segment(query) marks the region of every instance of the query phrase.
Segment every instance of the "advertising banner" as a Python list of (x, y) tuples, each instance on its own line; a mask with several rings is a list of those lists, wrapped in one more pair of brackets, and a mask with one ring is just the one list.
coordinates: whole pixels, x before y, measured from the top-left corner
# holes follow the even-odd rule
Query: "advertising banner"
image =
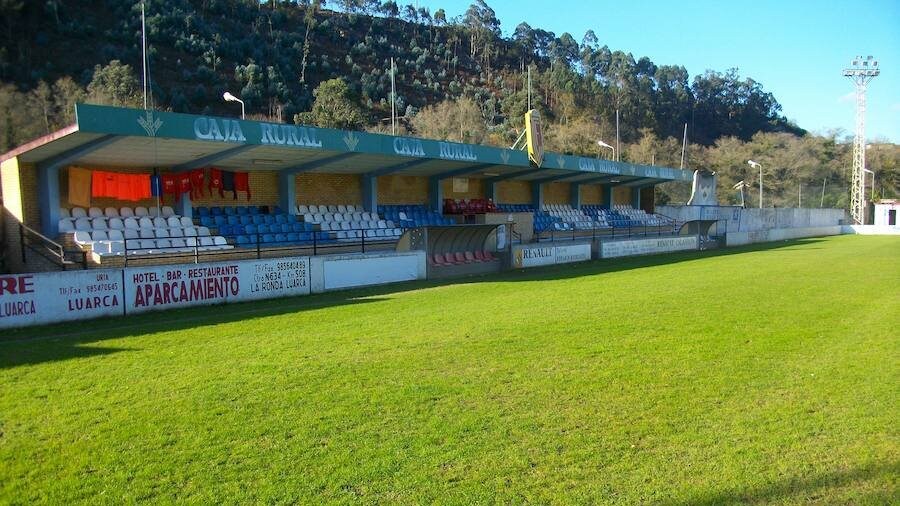
[(142, 267), (125, 269), (125, 306), (128, 314), (157, 310), (300, 295), (310, 294), (309, 257), (297, 257), (266, 260), (253, 260), (200, 264)]
[(652, 254), (671, 252), (685, 250), (698, 249), (698, 240), (697, 236), (686, 236), (682, 237), (655, 238), (602, 242), (600, 246), (600, 258), (611, 258)]
[(122, 285), (121, 270), (93, 270), (9, 275), (0, 276), (0, 328), (8, 328), (123, 314)]

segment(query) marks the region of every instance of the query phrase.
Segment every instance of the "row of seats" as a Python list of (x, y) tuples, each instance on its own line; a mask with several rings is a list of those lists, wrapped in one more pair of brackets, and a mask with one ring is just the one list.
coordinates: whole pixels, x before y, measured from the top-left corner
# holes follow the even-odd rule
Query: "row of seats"
[(253, 215), (220, 215), (212, 216), (208, 215), (199, 217), (198, 221), (201, 225), (211, 227), (218, 227), (226, 225), (248, 225), (252, 224), (257, 225), (269, 224), (267, 225), (292, 223), (297, 221), (296, 217), (286, 214), (255, 214)]
[(384, 205), (377, 208), (379, 214), (384, 216), (385, 219), (394, 221), (404, 228), (420, 227), (429, 225), (434, 226), (453, 225), (457, 222), (451, 218), (445, 218), (439, 213), (429, 210), (424, 205)]
[(202, 206), (193, 207), (193, 215), (197, 217), (218, 216), (249, 216), (273, 214), (284, 214), (278, 206), (214, 206), (210, 207)]
[(461, 265), (466, 264), (497, 261), (498, 259), (489, 251), (467, 251), (463, 252), (435, 253), (429, 259), (431, 264), (437, 266)]
[(319, 214), (307, 213), (303, 215), (303, 221), (317, 224), (335, 222), (345, 222), (376, 221), (380, 219), (376, 213), (364, 212), (354, 211), (356, 212), (338, 213), (331, 213)]
[(247, 235), (275, 233), (290, 233), (311, 232), (315, 230), (312, 224), (298, 222), (290, 224), (260, 225), (248, 224), (250, 225), (224, 225), (217, 227), (218, 234), (225, 236), (230, 236), (247, 234)]
[(182, 228), (195, 227), (191, 218), (174, 216), (166, 218), (158, 217), (152, 218), (144, 216), (138, 219), (132, 217), (124, 218), (107, 218), (103, 217), (87, 218), (63, 218), (59, 220), (58, 225), (60, 233), (65, 233), (77, 231), (106, 230), (112, 229), (117, 230), (147, 228)]
[(492, 213), (498, 211), (492, 199), (444, 199), (443, 204), (443, 214), (475, 214)]
[(296, 214), (303, 215), (308, 214), (345, 213), (363, 212), (362, 206), (347, 204), (340, 204), (338, 205), (300, 205), (296, 206)]
[(342, 231), (336, 232), (302, 232), (255, 234), (236, 235), (234, 239), (236, 247), (255, 247), (259, 245), (267, 247), (292, 246), (310, 246), (314, 243), (319, 244), (325, 244), (333, 242), (359, 242), (364, 238), (368, 241), (395, 241), (402, 233), (401, 229), (369, 229), (365, 230)]
[(232, 248), (222, 236), (182, 237), (170, 238), (166, 237), (155, 238), (139, 237), (129, 237), (128, 232), (135, 232), (130, 230), (124, 232), (117, 230), (109, 231), (95, 231), (89, 234), (84, 231), (78, 231), (74, 233), (74, 242), (83, 247), (90, 247), (93, 252), (102, 256), (109, 255), (124, 255), (127, 250), (128, 255), (160, 254), (220, 250)]
[(378, 221), (340, 222), (325, 222), (320, 224), (320, 229), (324, 231), (358, 230), (373, 229), (391, 229), (395, 228), (395, 224), (389, 220), (376, 220)]
[(526, 204), (497, 204), (496, 206), (499, 211), (507, 213), (526, 212), (533, 212), (534, 208), (530, 205)]
[(95, 218), (104, 217), (109, 218), (120, 217), (124, 218), (129, 217), (154, 217), (161, 216), (165, 218), (177, 215), (171, 206), (163, 206), (160, 208), (139, 206), (134, 208), (128, 207), (114, 208), (116, 207), (106, 207), (103, 211), (98, 207), (91, 207), (86, 210), (82, 207), (64, 208), (60, 208), (60, 216), (63, 218)]

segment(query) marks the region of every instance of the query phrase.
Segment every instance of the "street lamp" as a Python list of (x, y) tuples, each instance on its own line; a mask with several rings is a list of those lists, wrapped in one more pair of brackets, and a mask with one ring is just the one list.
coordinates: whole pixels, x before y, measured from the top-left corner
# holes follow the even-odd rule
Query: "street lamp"
[(762, 209), (763, 205), (763, 184), (762, 165), (752, 160), (748, 160), (748, 164), (753, 168), (759, 168), (759, 208)]
[(228, 102), (239, 102), (241, 105), (241, 109), (242, 119), (245, 119), (245, 106), (243, 101), (232, 94), (226, 91), (223, 95), (223, 99)]
[[(615, 147), (612, 146), (606, 143), (601, 140), (597, 140), (597, 145), (602, 148), (607, 148), (612, 150), (613, 154), (613, 159), (616, 159), (616, 152)], [(599, 151), (598, 153), (598, 159), (599, 157)]]
[(870, 174), (872, 177), (872, 184), (871, 199), (873, 203), (874, 201), (875, 179), (875, 173), (871, 170), (863, 168), (863, 172), (866, 173)]

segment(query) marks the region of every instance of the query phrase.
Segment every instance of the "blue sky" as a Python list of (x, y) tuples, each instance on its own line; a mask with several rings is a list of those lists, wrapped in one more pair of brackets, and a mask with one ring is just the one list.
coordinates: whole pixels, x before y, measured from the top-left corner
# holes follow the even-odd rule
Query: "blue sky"
[[(867, 136), (870, 140), (879, 136), (900, 144), (900, 0), (833, 0), (821, 2), (809, 0), (703, 1), (586, 1), (488, 0), (488, 4), (496, 11), (505, 35), (509, 35), (520, 21), (560, 34), (567, 31), (579, 41), (587, 29), (594, 29), (603, 45), (633, 53), (634, 57), (647, 56), (657, 64), (683, 64), (692, 76), (709, 69), (721, 71), (737, 66), (742, 77), (752, 77), (773, 93), (783, 108), (783, 114), (808, 130), (820, 132), (841, 127), (847, 135), (853, 135), (855, 102), (852, 83), (840, 73), (856, 54), (874, 55), (882, 67), (882, 74), (870, 84), (868, 93)], [(471, 0), (419, 0), (419, 5), (434, 11), (443, 7), (450, 18), (464, 13)]]

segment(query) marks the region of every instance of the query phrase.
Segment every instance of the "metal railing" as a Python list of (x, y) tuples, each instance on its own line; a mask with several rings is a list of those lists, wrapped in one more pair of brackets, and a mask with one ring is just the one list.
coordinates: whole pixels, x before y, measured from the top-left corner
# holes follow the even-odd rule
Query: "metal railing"
[(622, 227), (618, 227), (599, 221), (595, 215), (591, 215), (590, 228), (576, 228), (573, 223), (565, 222), (572, 226), (571, 230), (556, 230), (552, 228), (534, 233), (535, 242), (540, 242), (546, 240), (554, 241), (558, 239), (563, 240), (588, 239), (595, 240), (599, 237), (618, 238), (657, 236), (672, 234), (676, 232), (676, 221), (664, 216), (666, 223), (662, 225), (652, 225), (632, 226), (631, 222), (636, 221), (629, 219), (629, 225)]
[(205, 245), (201, 243), (204, 236), (179, 238), (191, 243), (184, 246), (176, 246), (145, 248), (139, 246), (142, 239), (125, 239), (122, 252), (126, 267), (129, 261), (190, 258), (193, 263), (199, 263), (201, 256), (205, 259), (212, 257), (251, 253), (257, 259), (284, 254), (288, 256), (315, 256), (329, 254), (337, 250), (346, 253), (363, 253), (374, 248), (396, 244), (399, 236), (383, 237), (366, 237), (364, 232), (360, 238), (346, 239), (323, 239), (320, 235), (328, 232), (312, 231), (312, 239), (284, 242), (263, 241), (263, 236), (268, 234), (250, 234), (255, 240), (248, 243), (237, 244), (233, 242), (226, 245)]
[(88, 269), (87, 252), (80, 250), (68, 250), (62, 245), (31, 228), (24, 224), (20, 223), (18, 225), (21, 260), (23, 264), (28, 264), (28, 257), (27, 250), (30, 250), (38, 254), (58, 267), (65, 269), (67, 265), (75, 265), (80, 264), (82, 269)]

